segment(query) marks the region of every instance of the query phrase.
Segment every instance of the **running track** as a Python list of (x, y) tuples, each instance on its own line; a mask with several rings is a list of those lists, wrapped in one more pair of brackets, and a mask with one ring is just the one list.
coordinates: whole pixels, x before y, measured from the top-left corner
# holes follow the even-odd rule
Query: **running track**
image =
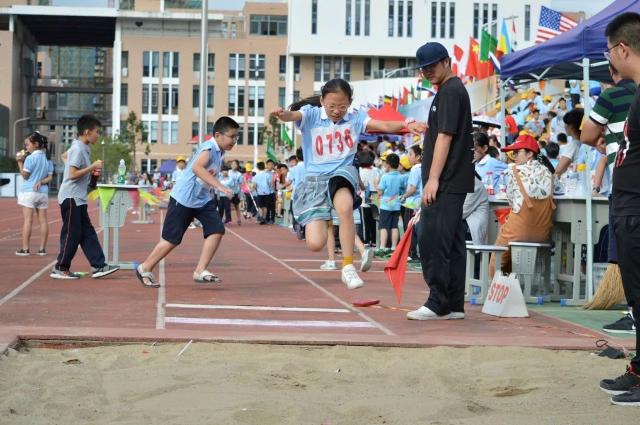
[[(200, 251), (203, 236), (199, 229), (189, 230), (182, 243), (154, 272), (162, 287), (158, 289), (142, 288), (131, 270), (122, 270), (98, 281), (87, 277), (73, 281), (52, 280), (48, 275), (56, 256), (61, 224), (59, 210), (52, 197), (49, 212), (50, 234), (47, 256), (16, 257), (13, 252), (20, 246), (22, 215), (14, 199), (0, 199), (0, 342), (0, 352), (19, 339), (114, 342), (123, 341), (178, 341), (201, 340), (299, 344), (336, 344), (421, 347), (442, 345), (453, 346), (488, 345), (523, 346), (590, 350), (603, 334), (531, 311), (529, 319), (500, 319), (481, 314), (478, 306), (467, 306), (467, 319), (456, 321), (417, 322), (405, 320), (406, 312), (419, 306), (426, 298), (426, 288), (420, 273), (408, 272), (402, 304), (398, 305), (393, 292), (383, 272), (383, 262), (375, 262), (370, 272), (362, 274), (366, 286), (351, 292), (340, 282), (339, 272), (318, 270), (325, 253), (312, 253), (287, 229), (275, 226), (259, 226), (252, 222), (230, 226), (210, 270), (222, 277), (220, 286), (209, 286), (193, 283), (192, 273)], [(127, 261), (142, 260), (159, 239), (162, 212), (155, 212), (155, 224), (142, 225), (130, 223), (137, 217), (130, 214), (121, 233), (121, 259)], [(378, 307), (353, 308), (352, 300), (377, 297), (381, 302)], [(90, 268), (80, 249), (72, 266), (73, 271), (88, 271)], [(96, 204), (90, 206), (91, 219), (100, 233)], [(34, 228), (31, 251), (37, 250), (39, 232)], [(629, 345), (629, 340), (613, 340), (617, 343)]]

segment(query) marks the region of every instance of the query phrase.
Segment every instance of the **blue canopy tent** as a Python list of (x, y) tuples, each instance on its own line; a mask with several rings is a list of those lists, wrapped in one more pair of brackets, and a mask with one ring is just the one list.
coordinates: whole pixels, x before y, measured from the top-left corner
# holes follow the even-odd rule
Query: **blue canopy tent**
[(631, 11), (640, 13), (640, 0), (617, 0), (589, 19), (582, 22), (571, 30), (563, 33), (547, 41), (516, 52), (505, 55), (501, 60), (500, 80), (510, 80), (515, 83), (524, 83), (538, 81), (544, 79), (583, 79), (586, 65), (590, 79), (600, 81), (611, 81), (608, 69), (608, 64), (603, 53), (607, 48), (606, 39), (604, 35), (606, 26), (613, 18), (622, 13)]
[[(500, 78), (500, 97), (503, 120), (505, 115), (505, 86), (509, 84), (521, 84), (551, 79), (565, 79), (611, 81), (607, 61), (604, 56), (608, 44), (604, 33), (609, 22), (622, 13), (627, 12), (640, 13), (640, 0), (617, 0), (591, 18), (582, 22), (578, 26), (543, 43), (504, 56), (501, 61)], [(585, 298), (590, 301), (593, 296), (593, 227), (591, 190), (587, 190), (586, 203), (587, 260)], [(585, 83), (584, 99), (589, 97), (589, 84)], [(585, 102), (585, 115), (589, 115), (590, 103)], [(578, 304), (580, 300), (569, 300)]]

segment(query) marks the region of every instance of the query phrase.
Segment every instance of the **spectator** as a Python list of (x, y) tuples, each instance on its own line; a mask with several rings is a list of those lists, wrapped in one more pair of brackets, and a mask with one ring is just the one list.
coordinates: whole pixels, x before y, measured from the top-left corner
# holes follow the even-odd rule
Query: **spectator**
[(560, 157), (555, 173), (560, 178), (573, 162), (578, 162), (580, 155), (580, 150), (581, 146), (580, 141), (581, 126), (584, 114), (584, 110), (580, 108), (576, 108), (564, 115), (563, 119), (567, 133), (571, 138), (566, 145), (561, 146)]
[(378, 183), (380, 179), (380, 170), (373, 166), (375, 159), (375, 154), (371, 151), (362, 151), (358, 153), (357, 158), (360, 166), (359, 171), (359, 176), (361, 181), (364, 186), (364, 197), (362, 205), (363, 215), (363, 241), (366, 245), (376, 247), (377, 238), (376, 231), (377, 227), (373, 215), (373, 208), (376, 208), (372, 201), (372, 194), (376, 194), (378, 189)]
[(474, 158), (475, 170), (484, 183), (488, 173), (492, 173), (492, 183), (495, 191), (497, 189), (498, 181), (501, 173), (507, 169), (507, 165), (503, 162), (488, 154), (490, 146), (489, 145), (489, 138), (484, 133), (476, 132), (473, 134), (474, 144)]
[(399, 237), (398, 221), (399, 217), (401, 204), (400, 199), (406, 188), (407, 177), (399, 173), (398, 169), (400, 161), (398, 155), (392, 153), (387, 155), (386, 160), (385, 173), (380, 180), (378, 187), (378, 193), (380, 197), (380, 216), (379, 220), (380, 240), (380, 250), (377, 255), (384, 255), (390, 251), (386, 248), (389, 234), (391, 234), (391, 251), (395, 250)]
[(545, 149), (546, 155), (552, 165), (552, 166), (556, 167), (558, 163), (558, 159), (560, 148), (558, 144), (553, 142), (549, 142), (545, 147)]

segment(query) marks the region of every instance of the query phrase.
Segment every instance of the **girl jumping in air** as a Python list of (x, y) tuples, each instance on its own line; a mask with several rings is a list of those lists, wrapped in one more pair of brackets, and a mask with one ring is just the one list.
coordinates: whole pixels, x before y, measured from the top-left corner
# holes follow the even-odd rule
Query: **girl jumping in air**
[(302, 144), (306, 170), (304, 180), (296, 190), (292, 206), (295, 218), (302, 226), (306, 226), (306, 243), (311, 251), (321, 251), (327, 242), (328, 232), (327, 222), (331, 220), (331, 207), (336, 210), (340, 222), (339, 237), (343, 253), (342, 270), (342, 282), (350, 289), (360, 288), (363, 284), (353, 265), (353, 256), (355, 233), (352, 211), (353, 211), (358, 185), (358, 173), (353, 164), (359, 135), (364, 132), (396, 133), (406, 128), (419, 135), (425, 131), (427, 125), (413, 120), (399, 121), (380, 121), (369, 118), (365, 110), (349, 110), (353, 97), (353, 90), (349, 83), (342, 79), (334, 79), (327, 82), (321, 89), (321, 96), (316, 96), (302, 100), (290, 106), (289, 110), (278, 108), (271, 114), (283, 121), (294, 121), (302, 134)]

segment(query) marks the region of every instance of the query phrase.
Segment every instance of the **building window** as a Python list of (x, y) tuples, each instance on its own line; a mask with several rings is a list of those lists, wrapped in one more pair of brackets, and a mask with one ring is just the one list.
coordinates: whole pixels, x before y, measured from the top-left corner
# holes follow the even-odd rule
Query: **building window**
[(386, 63), (385, 58), (378, 58), (378, 70), (384, 70), (386, 67)]
[(121, 84), (120, 97), (120, 106), (128, 106), (128, 84)]
[(238, 129), (237, 134), (238, 138), (236, 143), (237, 145), (241, 145), (245, 144), (244, 137), (243, 132), (244, 134), (244, 124), (242, 123), (240, 123), (240, 127)]
[(211, 53), (209, 53), (208, 56), (208, 64), (207, 68), (209, 73), (215, 72), (215, 54)]
[(152, 77), (157, 78), (159, 75), (159, 52), (155, 51), (143, 51), (143, 77)]
[(371, 57), (365, 57), (364, 60), (364, 67), (363, 65), (364, 71), (364, 77), (366, 78), (370, 78), (372, 73), (372, 61)]
[(325, 82), (331, 80), (330, 73), (330, 69), (331, 65), (330, 61), (330, 57), (317, 56), (315, 57), (314, 76), (314, 81), (319, 82)]
[(431, 2), (431, 37), (436, 39), (437, 35), (437, 2)]
[(171, 123), (170, 140), (170, 144), (177, 144), (178, 142), (178, 128), (179, 124), (177, 121), (173, 121), (169, 123)]
[(294, 74), (299, 75), (300, 73), (300, 62), (301, 64), (300, 56), (294, 56)]
[(248, 116), (264, 116), (264, 96), (265, 90), (264, 86), (249, 86), (249, 95)]
[(273, 36), (287, 36), (287, 16), (269, 15), (250, 15), (250, 35)]
[(158, 112), (158, 85), (156, 84), (152, 84), (151, 97), (151, 113), (153, 114), (157, 114)]
[(228, 23), (226, 22), (222, 22), (222, 26), (221, 30), (222, 38), (228, 38)]
[(238, 95), (237, 99), (238, 99), (237, 103), (238, 107), (238, 115), (244, 115), (245, 111), (244, 109), (245, 91), (245, 87), (243, 86), (239, 86), (238, 89)]
[(236, 22), (232, 22), (231, 25), (231, 38), (233, 39), (237, 38), (237, 24)]
[(455, 2), (450, 2), (449, 5), (449, 38), (453, 39), (454, 37), (455, 39)]
[(369, 37), (370, 33), (370, 0), (365, 0), (364, 24), (364, 35)]
[(265, 80), (265, 55), (259, 54), (254, 54), (250, 56), (250, 78), (257, 80)]
[(285, 75), (286, 73), (286, 67), (287, 57), (283, 55), (279, 56), (279, 72), (281, 80)]
[(487, 26), (489, 22), (489, 5), (488, 3), (484, 3), (483, 5), (482, 22), (482, 28), (485, 29), (485, 27), (488, 31), (488, 27)]
[(170, 67), (171, 63), (170, 58), (170, 52), (163, 52), (163, 64), (162, 71), (163, 69), (162, 76), (164, 78), (168, 78), (171, 76), (170, 72)]
[(491, 33), (494, 38), (497, 38), (498, 18), (498, 4), (494, 3), (493, 5), (492, 3), (491, 25)]
[(389, 0), (388, 5), (388, 36), (393, 38), (394, 34), (394, 22), (395, 18), (394, 13), (394, 0)]
[(154, 144), (158, 142), (158, 121), (149, 121), (147, 126), (148, 132), (148, 143), (150, 143)]
[(278, 92), (278, 106), (282, 108), (285, 108), (286, 106), (286, 89), (283, 87), (279, 87)]
[(235, 79), (239, 80), (245, 78), (245, 54), (239, 54), (231, 53), (229, 56), (229, 79)]
[(317, 34), (317, 19), (318, 1), (316, 0), (312, 0), (312, 11), (311, 16), (312, 14), (311, 21), (311, 34)]
[(199, 72), (200, 70), (200, 53), (194, 53), (193, 56), (193, 71), (195, 72)]
[[(170, 90), (169, 86), (163, 86), (162, 89), (162, 115), (166, 115), (170, 113)], [(163, 128), (164, 130), (164, 125)]]
[(446, 2), (441, 2), (440, 7), (440, 38), (445, 38), (446, 36)]
[(355, 35), (359, 37), (361, 30), (361, 0), (355, 0)]
[(399, 0), (398, 3), (398, 16), (397, 21), (398, 25), (397, 34), (400, 37), (404, 36), (403, 35), (404, 13), (404, 2), (403, 0)]
[(351, 35), (352, 15), (352, 4), (351, 0), (346, 0), (345, 13), (346, 20), (345, 21), (345, 35)]
[(474, 3), (473, 20), (473, 37), (478, 40), (479, 32), (479, 3)]
[(412, 37), (413, 16), (413, 2), (412, 0), (408, 0), (407, 5), (407, 37)]
[(236, 115), (237, 91), (237, 87), (235, 86), (230, 86), (228, 89), (228, 102), (229, 112), (228, 110), (229, 115)]
[(199, 127), (199, 123), (197, 122), (192, 122), (192, 126), (191, 135), (192, 138), (197, 136), (198, 135)]
[(166, 122), (162, 122), (162, 143), (165, 144), (171, 144), (170, 135), (170, 122), (164, 121)]
[(192, 98), (192, 107), (195, 108), (199, 108), (199, 87), (198, 85), (194, 85), (193, 87)]
[(122, 51), (121, 58), (121, 67), (122, 71), (121, 73), (122, 77), (128, 77), (128, 69), (129, 65), (128, 62), (129, 56), (129, 52), (127, 51)]
[(529, 5), (525, 5), (525, 20), (524, 18), (525, 28), (524, 35), (525, 41), (530, 41), (531, 35), (531, 6)]
[(213, 108), (214, 106), (214, 86), (210, 85), (208, 85), (207, 88), (207, 108)]

